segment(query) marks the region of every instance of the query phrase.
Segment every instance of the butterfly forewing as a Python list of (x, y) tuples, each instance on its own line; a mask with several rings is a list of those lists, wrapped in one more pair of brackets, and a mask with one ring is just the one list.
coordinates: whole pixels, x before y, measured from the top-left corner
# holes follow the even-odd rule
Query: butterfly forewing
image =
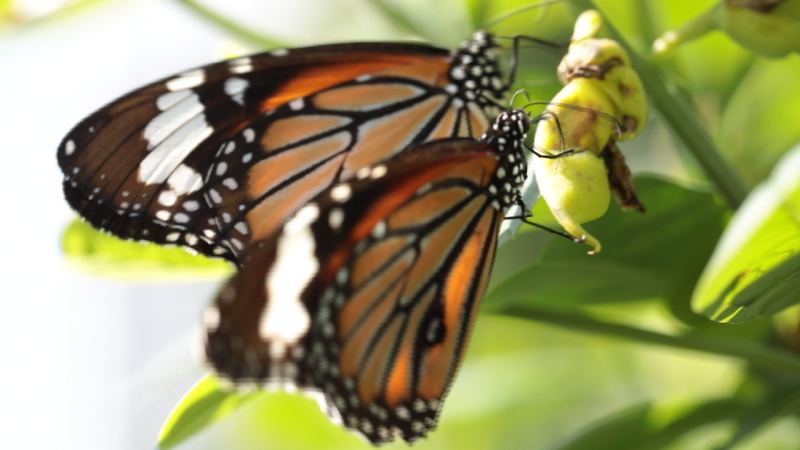
[(207, 357), (218, 374), (237, 382), (286, 383), (323, 392), (345, 424), (377, 444), (399, 437), (412, 442), (434, 428), (440, 406), (461, 359), (479, 301), (485, 291), (495, 251), (497, 232), (504, 208), (497, 196), (497, 169), (501, 161), (492, 145), (469, 140), (446, 140), (419, 146), (361, 173), (356, 179), (333, 186), (309, 202), (279, 231), (254, 245), (243, 258), (240, 272), (225, 286), (212, 309), (206, 344)]
[(248, 244), (278, 229), (300, 206), (333, 183), (354, 177), (358, 171), (420, 142), (456, 136), (479, 136), (485, 129), (494, 109), (492, 98), (501, 96), (505, 88), (491, 54), (492, 43), (485, 34), (478, 34), (455, 54), (424, 45), (378, 43), (331, 45), (269, 52), (202, 67), (153, 83), (118, 99), (81, 122), (63, 139), (57, 159), (65, 175), (64, 190), (71, 205), (94, 225), (122, 237), (185, 245), (202, 253), (235, 260)]

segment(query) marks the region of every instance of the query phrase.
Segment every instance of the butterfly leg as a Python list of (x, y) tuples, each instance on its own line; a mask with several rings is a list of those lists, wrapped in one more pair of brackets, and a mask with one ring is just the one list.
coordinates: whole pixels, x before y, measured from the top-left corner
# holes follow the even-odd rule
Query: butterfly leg
[[(520, 220), (527, 224), (541, 229), (556, 235), (566, 238), (575, 243), (584, 243), (587, 237), (585, 236), (576, 237), (562, 231), (531, 221), (532, 214), (528, 213), (519, 215), (504, 217), (504, 220)], [(521, 198), (517, 198), (517, 203), (522, 212), (528, 210)]]

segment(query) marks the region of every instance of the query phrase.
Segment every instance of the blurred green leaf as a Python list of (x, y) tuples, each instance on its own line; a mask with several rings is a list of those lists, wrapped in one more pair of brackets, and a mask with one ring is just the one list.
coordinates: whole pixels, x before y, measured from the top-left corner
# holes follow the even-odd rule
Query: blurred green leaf
[(229, 262), (219, 259), (213, 259), (191, 253), (181, 248), (164, 246), (148, 243), (122, 240), (93, 228), (87, 223), (79, 219), (74, 219), (62, 234), (61, 245), (67, 259), (78, 269), (93, 275), (139, 280), (220, 277), (229, 275), (233, 271), (233, 267)]
[(517, 302), (534, 305), (567, 306), (596, 303), (652, 299), (668, 300), (674, 309), (683, 315), (688, 314), (688, 301), (696, 280), (707, 261), (722, 230), (726, 210), (708, 193), (688, 189), (660, 179), (641, 177), (636, 180), (637, 190), (648, 211), (644, 214), (624, 213), (614, 206), (603, 218), (587, 224), (586, 228), (603, 242), (604, 248), (599, 255), (591, 257), (586, 254), (587, 248), (562, 239), (553, 239), (539, 260), (531, 263), (509, 278), (498, 284), (488, 295), (486, 302)]
[(794, 386), (789, 388), (777, 389), (767, 393), (763, 398), (743, 410), (738, 416), (734, 434), (725, 444), (718, 448), (718, 450), (731, 450), (750, 437), (778, 417), (800, 413), (800, 388)]
[(175, 447), (214, 423), (229, 415), (258, 393), (245, 394), (221, 389), (218, 382), (213, 376), (207, 375), (195, 384), (184, 396), (174, 408), (164, 423), (158, 437), (158, 449), (167, 450)]
[(280, 40), (270, 36), (265, 35), (262, 31), (258, 31), (248, 28), (241, 24), (224, 16), (212, 9), (195, 0), (178, 0), (185, 8), (229, 33), (239, 39), (256, 47), (262, 49), (288, 46)]
[(489, 2), (486, 0), (465, 0), (465, 4), (471, 24), (474, 29), (480, 28), (485, 21)]
[(642, 403), (617, 412), (592, 425), (582, 432), (579, 432), (571, 438), (569, 442), (558, 447), (558, 450), (592, 450), (615, 449), (634, 449), (636, 445), (649, 437), (648, 415), (651, 411), (651, 405), (647, 403)]
[(800, 171), (800, 146), (783, 159), (771, 177), (754, 191), (734, 217), (720, 242), (693, 295), (693, 308), (717, 322), (740, 322), (763, 316), (768, 316), (800, 302), (800, 254)]
[(743, 77), (737, 89), (731, 95), (725, 109), (720, 116), (718, 141), (727, 156), (749, 182), (754, 183), (764, 180), (781, 157), (800, 141), (800, 128), (796, 125), (800, 117), (800, 85), (797, 81), (800, 70), (800, 56), (795, 55), (779, 60), (757, 59), (750, 70)]
[(425, 31), (420, 27), (416, 21), (410, 19), (401, 7), (399, 7), (389, 0), (369, 0), (372, 5), (378, 10), (394, 25), (399, 29), (409, 33), (424, 37), (426, 36)]
[(647, 450), (665, 447), (691, 431), (710, 424), (733, 419), (742, 408), (743, 402), (735, 398), (728, 399), (714, 399), (686, 409), (666, 422), (656, 420), (659, 410), (647, 402), (627, 408), (605, 418), (572, 437), (569, 442), (557, 448), (561, 450)]

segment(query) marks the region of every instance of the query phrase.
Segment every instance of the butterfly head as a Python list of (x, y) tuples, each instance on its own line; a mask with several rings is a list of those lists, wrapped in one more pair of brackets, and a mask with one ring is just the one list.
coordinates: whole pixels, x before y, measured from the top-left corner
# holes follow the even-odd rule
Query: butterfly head
[(500, 113), (491, 128), (482, 136), (481, 140), (493, 145), (497, 153), (498, 165), (494, 175), (494, 179), (489, 187), (489, 192), (494, 198), (493, 206), (499, 209), (504, 209), (516, 203), (520, 195), (519, 190), (527, 177), (527, 163), (524, 142), (531, 124), (528, 114), (522, 110), (514, 109)]
[(482, 104), (488, 101), (485, 97), (497, 100), (504, 97), (507, 87), (501, 75), (497, 60), (497, 52), (498, 46), (493, 37), (489, 32), (481, 30), (474, 33), (472, 37), (461, 44), (460, 48), (454, 51), (451, 58), (450, 75), (452, 85), (457, 91), (459, 97), (466, 101), (477, 101)]

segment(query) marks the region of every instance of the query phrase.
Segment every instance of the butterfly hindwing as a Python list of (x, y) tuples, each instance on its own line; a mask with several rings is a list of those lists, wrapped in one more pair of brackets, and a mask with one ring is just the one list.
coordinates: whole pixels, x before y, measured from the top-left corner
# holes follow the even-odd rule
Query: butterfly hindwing
[(281, 230), (254, 245), (244, 256), (241, 269), (221, 292), (211, 311), (206, 346), (207, 357), (217, 372), (235, 382), (286, 383), (323, 392), (347, 426), (364, 434), (372, 442), (386, 442), (397, 436), (409, 441), (419, 438), (435, 426), (439, 408), (462, 357), (470, 329), (490, 274), (502, 212), (489, 190), (499, 161), (490, 146), (476, 141), (454, 140), (423, 144), (363, 173), (361, 178), (333, 186), (301, 209)]
[(424, 45), (383, 43), (331, 45), (269, 52), (202, 67), (150, 84), (107, 105), (77, 125), (62, 141), (57, 158), (65, 175), (64, 190), (71, 205), (92, 224), (121, 237), (184, 245), (208, 255), (225, 257), (235, 262), (246, 245), (271, 233), (309, 199), (333, 183), (353, 177), (357, 171), (412, 145), (438, 138), (479, 135), (486, 129), (493, 98), (501, 96), (504, 89), (485, 34), (476, 36), (470, 45), (454, 53)]

